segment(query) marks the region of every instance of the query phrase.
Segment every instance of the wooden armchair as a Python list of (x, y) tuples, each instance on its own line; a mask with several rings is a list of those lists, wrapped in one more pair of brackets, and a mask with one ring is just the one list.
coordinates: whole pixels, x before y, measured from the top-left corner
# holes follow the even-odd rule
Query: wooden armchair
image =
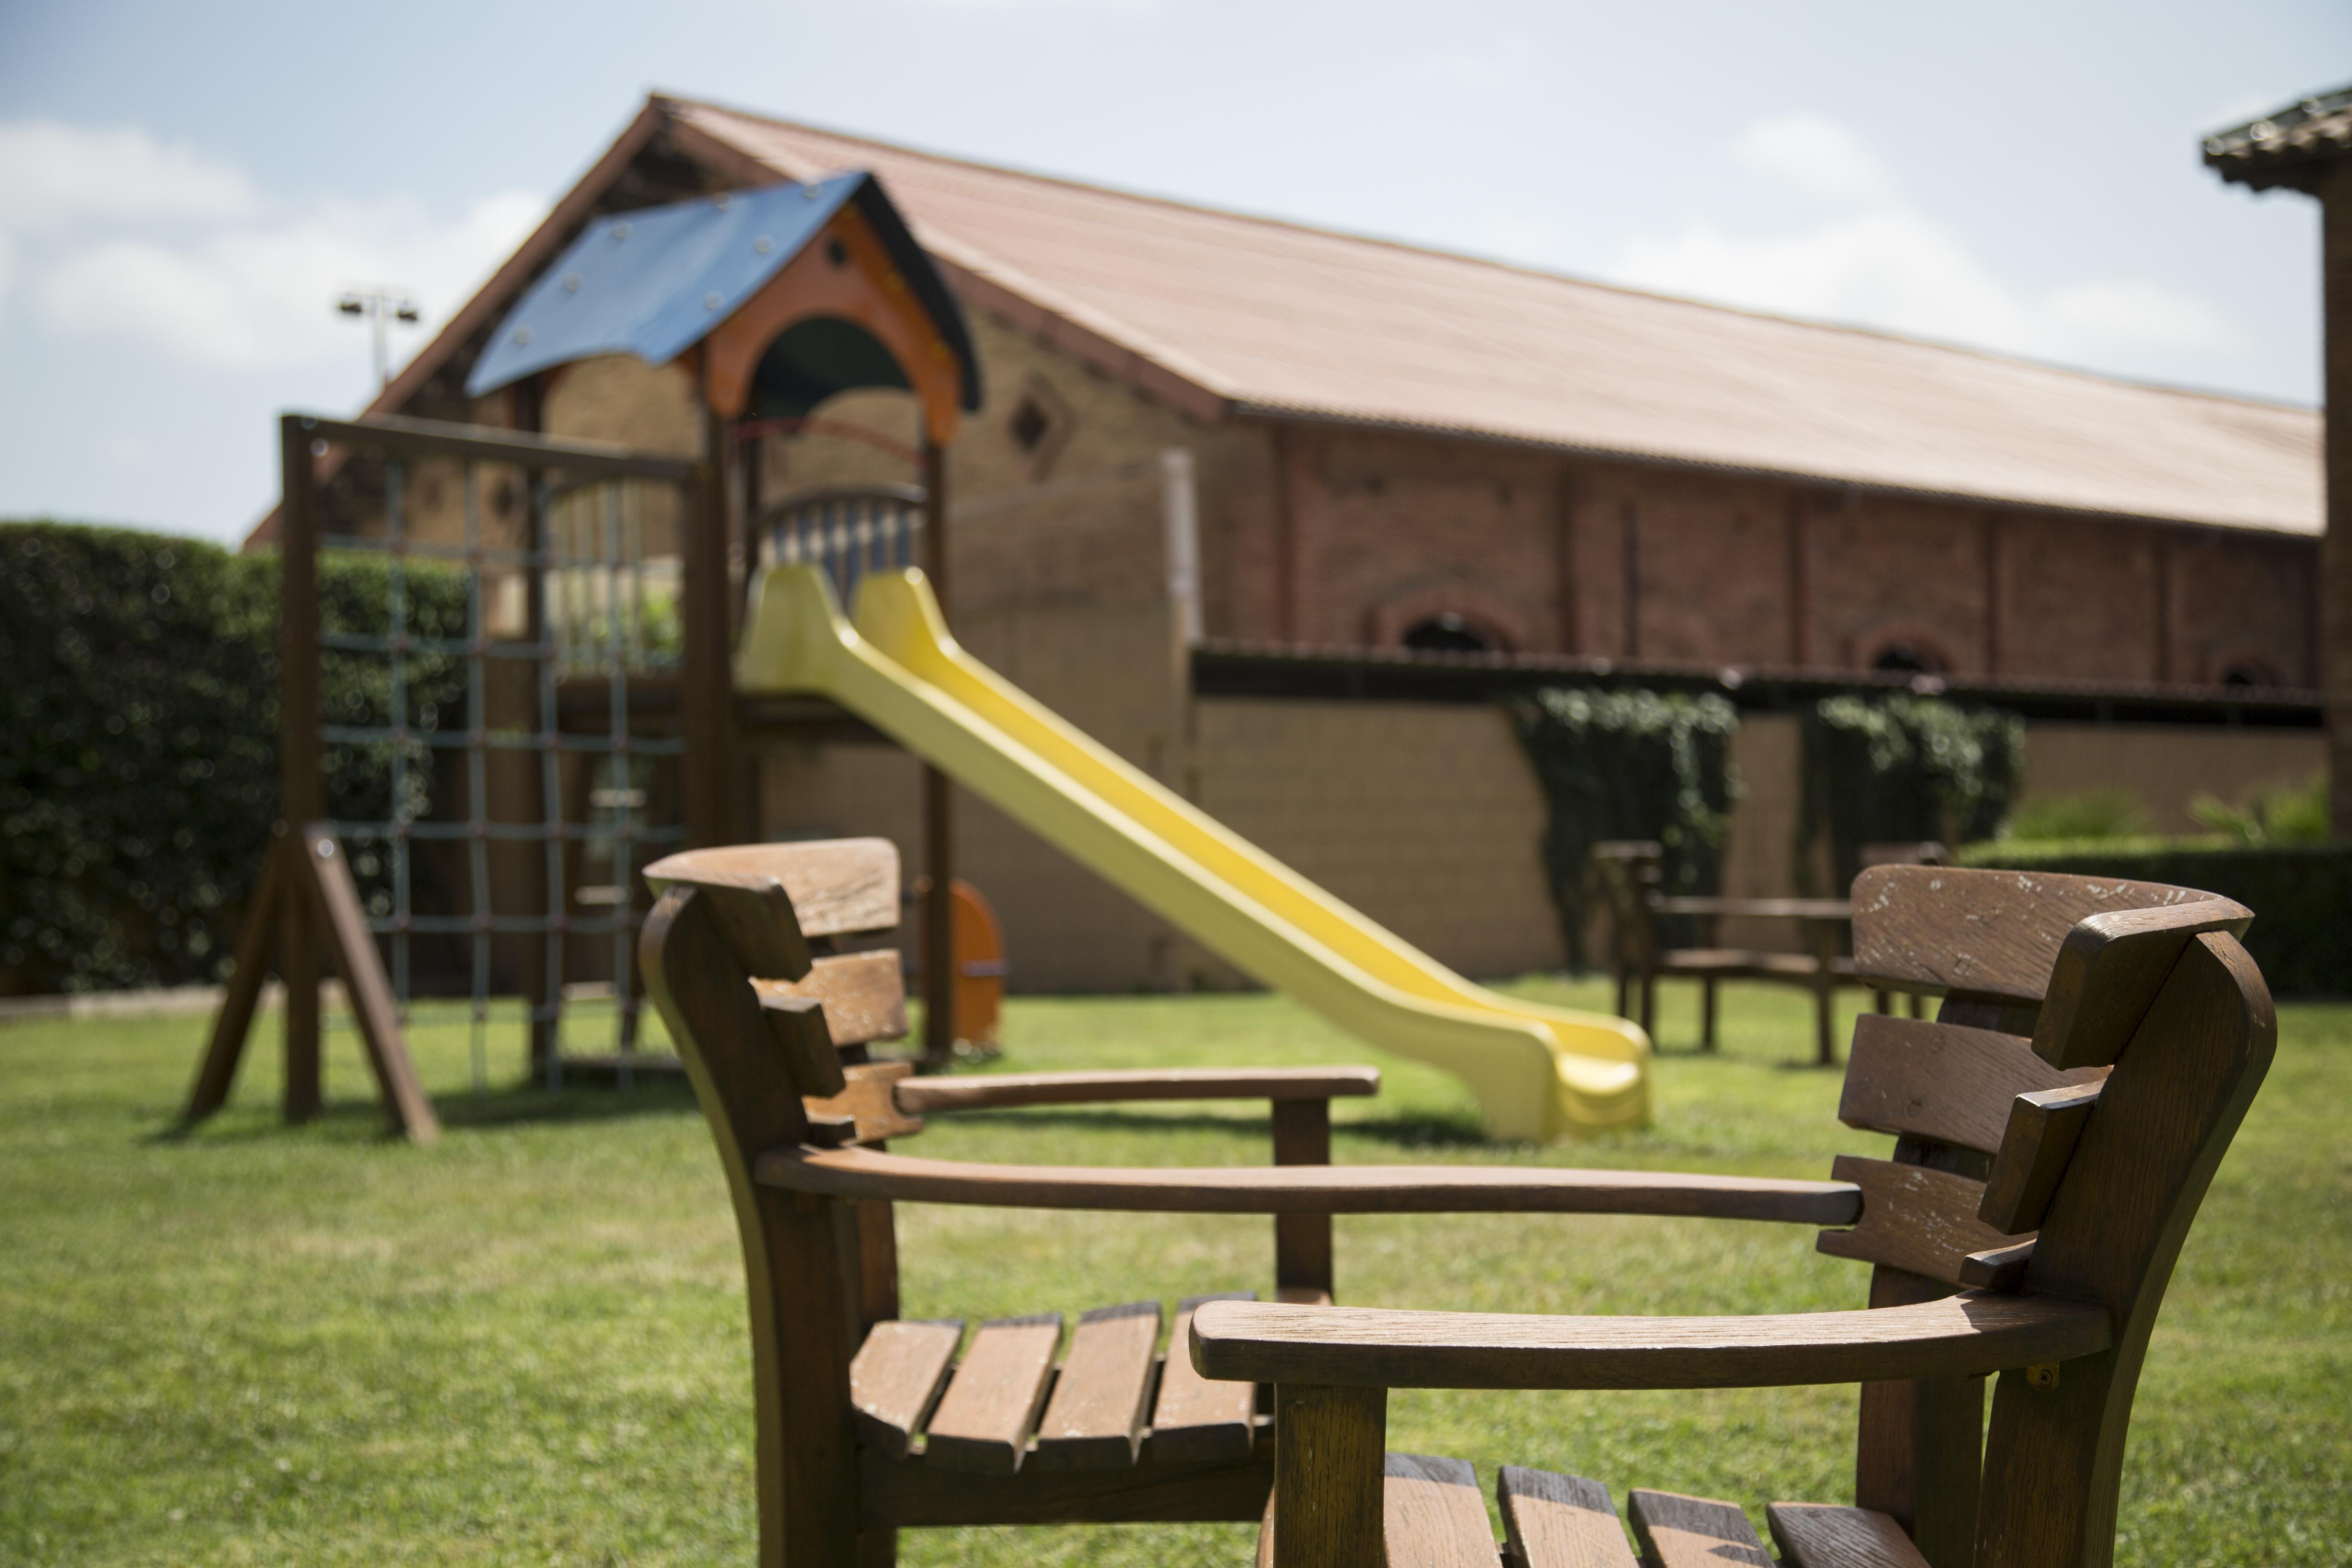
[[(1838, 1160), (1862, 1198), (1858, 1221), (1820, 1237), (1822, 1251), (1875, 1264), (1867, 1310), (1727, 1318), (1556, 1318), (1207, 1304), (1193, 1318), (1192, 1357), (1205, 1376), (1272, 1382), (1283, 1445), (1260, 1559), (1280, 1568), (1381, 1563), (1496, 1565), (1497, 1551), (1468, 1464), (1382, 1452), (1387, 1388), (1668, 1388), (1862, 1384), (1854, 1507), (1774, 1503), (1767, 1514), (1784, 1562), (1801, 1568), (2103, 1568), (2112, 1558), (2125, 1434), (2140, 1363), (2172, 1266), (2209, 1182), (2268, 1068), (2276, 1031), (2265, 986), (2237, 939), (2251, 916), (2242, 906), (2183, 889), (2002, 872), (1882, 868), (1856, 881), (1857, 960), (1874, 977), (1948, 996), (1937, 1023), (1865, 1015), (1858, 1023), (1840, 1116), (1897, 1136), (1893, 1161)], [(1603, 1486), (1578, 1478), (1506, 1467), (1497, 1486), (1516, 1568), (1631, 1568), (1634, 1562)], [(1634, 1489), (1628, 1511), (1652, 1568), (1769, 1568), (1771, 1560), (1735, 1504)], [(1982, 1439), (1983, 1379), (1998, 1374), (1989, 1440)], [(2052, 910), (2076, 918), (2059, 944), (2045, 940)]]
[[(1273, 1215), (1276, 1293), (1286, 1302), (1328, 1302), (1333, 1280), (1332, 1214), (1506, 1211), (1653, 1213), (1837, 1224), (1852, 1220), (1859, 1202), (1850, 1184), (1559, 1170), (1328, 1165), (1328, 1100), (1375, 1092), (1378, 1075), (1365, 1068), (1178, 1071), (913, 1079), (907, 1064), (868, 1061), (866, 1045), (905, 1032), (900, 969), (895, 953), (820, 952), (833, 938), (891, 929), (898, 918), (898, 858), (884, 840), (693, 850), (653, 864), (646, 875), (663, 890), (640, 939), (643, 971), (706, 1113), (727, 1173), (746, 1256), (752, 1332), (761, 1563), (772, 1565), (887, 1563), (899, 1527), (972, 1524), (1258, 1519), (1275, 1473), (1263, 1389), (1200, 1378), (1184, 1353), (1159, 1358), (1160, 1303), (1115, 1305), (1084, 1314), (1055, 1365), (1062, 1324), (1051, 1315), (984, 1323), (958, 1355), (962, 1326), (899, 1319), (894, 1201), (1051, 1208)], [(1220, 1097), (1273, 1101), (1274, 1168), (1065, 1168), (915, 1159), (887, 1146), (921, 1131), (920, 1114), (970, 1107)], [(1178, 1346), (1204, 1294), (1178, 1307)]]

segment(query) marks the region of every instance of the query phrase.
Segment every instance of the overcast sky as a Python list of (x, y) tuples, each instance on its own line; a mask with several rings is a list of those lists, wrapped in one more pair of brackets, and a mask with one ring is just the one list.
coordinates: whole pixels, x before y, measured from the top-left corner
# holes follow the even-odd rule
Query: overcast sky
[[(331, 308), (345, 286), (383, 281), (415, 292), (430, 329), (459, 304), (656, 88), (961, 155), (1761, 309), (1889, 329), (2125, 375), (2311, 404), (2318, 388), (2316, 209), (2307, 199), (2226, 189), (2198, 162), (2200, 135), (2352, 79), (2352, 7), (2341, 0), (1986, 4), (1311, 4), (1248, 0), (837, 0), (833, 5), (413, 3), (373, 7), (112, 0), (0, 0), (0, 515), (56, 514), (236, 539), (272, 499), (277, 409), (353, 410), (372, 390), (366, 331)], [(395, 362), (423, 342), (413, 330), (395, 337)]]

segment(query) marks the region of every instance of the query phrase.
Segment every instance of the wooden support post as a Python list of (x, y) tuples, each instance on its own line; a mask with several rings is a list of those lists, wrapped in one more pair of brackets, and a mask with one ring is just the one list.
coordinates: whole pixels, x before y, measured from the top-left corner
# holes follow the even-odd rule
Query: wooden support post
[(1828, 1067), (1836, 1065), (1837, 1056), (1834, 1037), (1835, 968), (1838, 944), (1838, 923), (1830, 921), (1811, 919), (1805, 922), (1808, 940), (1817, 966), (1814, 976), (1817, 1065)]
[(438, 1137), (438, 1120), (420, 1086), (404, 1046), (394, 997), (344, 855), (330, 826), (313, 822), (295, 837), (289, 862), (298, 857), (302, 865), (294, 883), (301, 897), (286, 900), (302, 905), (312, 930), (324, 932), (381, 1096), (395, 1131), (417, 1143), (430, 1143)]
[[(550, 957), (548, 938), (534, 933), (523, 938), (522, 982), (529, 1010), (529, 1075), (533, 1082), (545, 1082), (560, 1046), (557, 1013), (563, 976)], [(526, 468), (521, 472), (522, 548), (534, 555), (550, 548), (549, 523), (542, 502), (543, 470)], [(559, 879), (550, 877), (545, 846), (529, 845), (523, 880), (531, 892), (531, 905), (551, 918), (566, 912), (556, 907)], [(526, 574), (526, 640), (535, 647), (544, 646), (550, 633), (547, 597), (548, 571), (534, 565)], [(543, 385), (535, 375), (514, 384), (509, 399), (515, 428), (539, 434), (543, 424)], [(543, 775), (527, 778), (525, 820), (550, 829)], [(533, 689), (525, 697), (525, 727), (535, 733), (543, 723), (561, 723), (555, 716), (541, 712), (537, 678), (539, 666), (532, 664)], [(525, 754), (525, 765), (534, 776), (562, 761), (536, 752)], [(561, 883), (564, 899), (568, 902), (569, 880)]]
[[(956, 973), (953, 937), (954, 820), (952, 783), (941, 770), (927, 764), (923, 771), (924, 862), (929, 888), (921, 911), (925, 951), (923, 1051), (927, 1063), (941, 1067), (952, 1059), (955, 1038), (954, 1002)], [(926, 430), (922, 448), (926, 506), (922, 567), (943, 616), (949, 614), (950, 592), (947, 528), (950, 501), (946, 448)]]
[(685, 741), (682, 778), (688, 843), (705, 847), (736, 841), (743, 836), (733, 807), (738, 781), (735, 762), (726, 492), (726, 421), (705, 406), (703, 451), (685, 534), (681, 586), (685, 621), (681, 667), (681, 724)]
[[(1902, 1524), (1932, 1568), (1967, 1568), (1972, 1557), (1979, 1482), (1985, 1380), (1979, 1377), (1865, 1383), (1861, 1386), (1855, 1493), (1857, 1506), (1886, 1513)], [(1953, 1291), (1941, 1283), (1883, 1265), (1874, 1270), (1868, 1303), (1872, 1309), (1894, 1308), (1942, 1299)]]
[(1276, 1452), (1272, 1524), (1274, 1568), (1378, 1568), (1384, 1560), (1383, 1502), (1386, 1388), (1277, 1384), (1275, 1393)]
[(2326, 526), (2320, 541), (2315, 605), (2316, 680), (2323, 689), (2330, 766), (2330, 832), (2336, 837), (2352, 837), (2352, 155), (2332, 158), (2315, 191), (2322, 203), (2323, 341)]
[[(1276, 1288), (1279, 1300), (1327, 1303), (1332, 1299), (1334, 1279), (1333, 1217), (1328, 1214), (1281, 1214), (1275, 1217)], [(1328, 1165), (1330, 1162), (1329, 1103), (1322, 1099), (1272, 1101), (1274, 1159), (1276, 1165)]]
[(226, 1104), (278, 942), (289, 872), (287, 866), (288, 837), (281, 823), (267, 853), (239, 936), (231, 975), (182, 1120), (188, 1125), (212, 1115)]
[[(238, 943), (236, 967), (182, 1120), (189, 1126), (220, 1110), (228, 1097), (274, 949), (284, 969), (289, 937), (299, 935), (313, 965), (331, 953), (357, 1023), (369, 1066), (394, 1131), (419, 1144), (434, 1142), (440, 1132), (437, 1118), (406, 1053), (392, 989), (340, 844), (327, 825), (315, 823), (297, 831), (279, 826)], [(316, 978), (309, 990), (313, 1039), (319, 1024)], [(310, 1092), (318, 1090), (314, 1057)]]
[[(280, 418), (281, 509), (280, 749), (280, 811), (282, 824), (306, 823), (324, 816), (320, 751), (320, 627), (316, 569), (316, 516), (311, 427), (297, 415)], [(278, 952), (285, 988), (283, 1110), (288, 1121), (299, 1121), (317, 1114), (323, 1100), (319, 1002), (320, 959), (303, 900), (284, 897), (277, 901), (281, 926)]]

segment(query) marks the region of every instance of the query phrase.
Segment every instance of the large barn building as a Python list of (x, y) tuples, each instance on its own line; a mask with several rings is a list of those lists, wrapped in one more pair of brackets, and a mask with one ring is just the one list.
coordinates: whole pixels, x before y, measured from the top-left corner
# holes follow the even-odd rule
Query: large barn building
[[(1562, 950), (1535, 851), (1543, 807), (1492, 696), (1558, 674), (1711, 680), (1750, 710), (1737, 752), (1749, 792), (1734, 822), (1727, 890), (1780, 891), (1790, 879), (1796, 702), (1843, 682), (1923, 682), (2025, 711), (2033, 787), (2131, 786), (2166, 826), (2185, 826), (2186, 801), (2316, 770), (2321, 421), (2312, 410), (2127, 383), (1929, 343), (1723, 309), (957, 161), (693, 101), (655, 97), (506, 265), (384, 392), (371, 411), (511, 425), (692, 454), (702, 437), (688, 380), (629, 359), (581, 363), (517, 396), (465, 397), (465, 377), (505, 310), (589, 221), (686, 196), (859, 168), (877, 173), (963, 299), (982, 364), (985, 404), (950, 451), (951, 621), (977, 655), (1213, 814), (1462, 971), (1487, 975), (1557, 964)], [(1165, 987), (1223, 980), (1226, 972), (1160, 922), (975, 801), (963, 801), (961, 866), (1000, 906), (1019, 979), (1032, 988)], [(774, 723), (749, 764), (743, 830), (774, 837), (873, 831), (913, 843), (919, 816), (913, 760), (836, 725)], [(910, 482), (916, 415), (907, 394), (861, 391), (761, 437), (755, 487), (736, 498), (744, 561), (758, 559), (762, 512), (815, 487)]]

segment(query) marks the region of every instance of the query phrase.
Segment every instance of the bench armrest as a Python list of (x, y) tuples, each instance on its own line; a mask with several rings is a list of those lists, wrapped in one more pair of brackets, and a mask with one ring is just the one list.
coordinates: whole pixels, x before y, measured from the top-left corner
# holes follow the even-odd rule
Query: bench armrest
[(1025, 1166), (931, 1160), (861, 1148), (824, 1151), (796, 1147), (770, 1150), (755, 1162), (755, 1178), (762, 1184), (835, 1197), (1041, 1208), (1240, 1214), (1439, 1213), (1598, 1213), (1755, 1219), (1836, 1226), (1853, 1224), (1861, 1213), (1861, 1190), (1850, 1183), (1583, 1169), (1297, 1164), (1265, 1167), (1159, 1168)]
[(1971, 1292), (1910, 1306), (1837, 1312), (1718, 1317), (1584, 1317), (1362, 1310), (1226, 1301), (1202, 1303), (1192, 1318), (1191, 1353), (1195, 1369), (1209, 1378), (1276, 1383), (1477, 1389), (1660, 1389), (1769, 1386), (1981, 1375), (2095, 1353), (2112, 1344), (2112, 1320), (2101, 1305), (2052, 1298), (1990, 1296)]
[(1135, 1101), (1261, 1098), (1277, 1102), (1377, 1095), (1381, 1074), (1373, 1068), (1345, 1067), (1326, 1068), (1196, 1069), (1152, 1069), (1074, 1073), (1010, 1074), (904, 1080), (896, 1088), (898, 1108), (911, 1114), (986, 1108)]

